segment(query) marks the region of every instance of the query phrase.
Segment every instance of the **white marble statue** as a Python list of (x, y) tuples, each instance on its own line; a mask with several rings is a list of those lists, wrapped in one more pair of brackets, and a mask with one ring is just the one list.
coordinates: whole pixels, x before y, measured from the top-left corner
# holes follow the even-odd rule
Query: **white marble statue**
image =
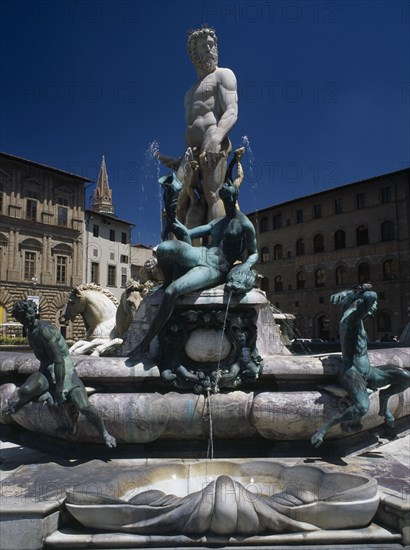
[[(218, 58), (217, 39), (214, 29), (205, 27), (190, 32), (188, 40), (188, 52), (197, 73), (198, 79), (186, 93), (184, 101), (186, 128), (185, 132), (186, 154), (179, 160), (159, 154), (159, 159), (168, 167), (178, 172), (178, 178), (185, 184), (179, 200), (180, 204), (179, 219), (190, 228), (195, 227), (224, 215), (224, 208), (217, 191), (225, 180), (227, 165), (227, 157), (232, 148), (228, 136), (236, 121), (238, 116), (237, 87), (236, 78), (231, 69), (218, 67)], [(192, 161), (196, 161), (199, 169), (192, 170)], [(181, 215), (182, 210), (186, 216)]]
[(77, 285), (71, 292), (60, 317), (60, 323), (64, 324), (73, 320), (79, 314), (82, 316), (86, 330), (86, 340), (77, 341), (70, 349), (70, 354), (75, 355), (90, 353), (94, 355), (99, 355), (107, 349), (121, 345), (124, 340), (116, 337), (116, 331), (115, 327), (118, 302), (114, 295), (109, 291), (93, 283)]

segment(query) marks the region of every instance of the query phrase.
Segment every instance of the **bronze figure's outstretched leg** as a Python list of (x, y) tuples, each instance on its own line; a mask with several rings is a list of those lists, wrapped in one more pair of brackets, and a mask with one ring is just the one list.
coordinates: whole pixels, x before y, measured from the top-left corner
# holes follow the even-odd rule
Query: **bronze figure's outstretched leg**
[(26, 381), (17, 391), (17, 399), (10, 402), (6, 411), (6, 414), (14, 414), (17, 412), (28, 403), (38, 398), (47, 392), (49, 388), (49, 384), (45, 376), (41, 372), (31, 374)]

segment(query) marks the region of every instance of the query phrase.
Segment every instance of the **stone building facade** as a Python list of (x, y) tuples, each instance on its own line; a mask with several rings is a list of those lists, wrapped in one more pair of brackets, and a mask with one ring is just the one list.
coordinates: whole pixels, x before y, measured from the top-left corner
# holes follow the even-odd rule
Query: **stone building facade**
[(330, 295), (346, 288), (351, 288), (363, 282), (371, 282), (379, 297), (377, 316), (365, 324), (371, 340), (399, 335), (409, 321), (410, 303), (410, 168), (394, 172), (349, 184), (273, 206), (248, 214), (257, 230), (260, 257), (257, 269), (263, 277), (262, 284), (271, 303), (284, 312), (295, 315), (296, 337), (307, 338), (337, 339), (340, 309), (330, 304)]
[(84, 177), (5, 153), (0, 154), (0, 322), (12, 321), (11, 308), (14, 301), (34, 295), (39, 301), (40, 317), (49, 320), (59, 326), (58, 318), (71, 288), (82, 282), (83, 270), (84, 183), (90, 181)]

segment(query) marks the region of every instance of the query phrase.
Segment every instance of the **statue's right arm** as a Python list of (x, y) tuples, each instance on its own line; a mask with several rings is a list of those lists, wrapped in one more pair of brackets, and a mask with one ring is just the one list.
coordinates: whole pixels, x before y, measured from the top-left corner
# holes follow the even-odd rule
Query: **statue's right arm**
[(168, 168), (176, 172), (177, 171), (179, 166), (182, 159), (183, 158), (178, 158), (162, 155), (162, 154), (158, 152), (157, 155), (158, 160)]

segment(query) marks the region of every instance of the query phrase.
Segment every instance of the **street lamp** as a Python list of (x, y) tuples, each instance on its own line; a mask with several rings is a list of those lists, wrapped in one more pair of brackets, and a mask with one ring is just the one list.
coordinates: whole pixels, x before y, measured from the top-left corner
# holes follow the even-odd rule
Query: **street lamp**
[(31, 280), (32, 282), (33, 295), (34, 294), (35, 294), (36, 287), (39, 281), (38, 277), (36, 276), (38, 275), (34, 275)]
[(37, 313), (36, 317), (40, 319), (40, 307), (39, 309), (40, 296), (36, 296), (36, 287), (39, 281), (37, 275), (34, 275), (31, 280), (32, 284), (32, 294), (34, 295), (27, 297), (36, 304)]

